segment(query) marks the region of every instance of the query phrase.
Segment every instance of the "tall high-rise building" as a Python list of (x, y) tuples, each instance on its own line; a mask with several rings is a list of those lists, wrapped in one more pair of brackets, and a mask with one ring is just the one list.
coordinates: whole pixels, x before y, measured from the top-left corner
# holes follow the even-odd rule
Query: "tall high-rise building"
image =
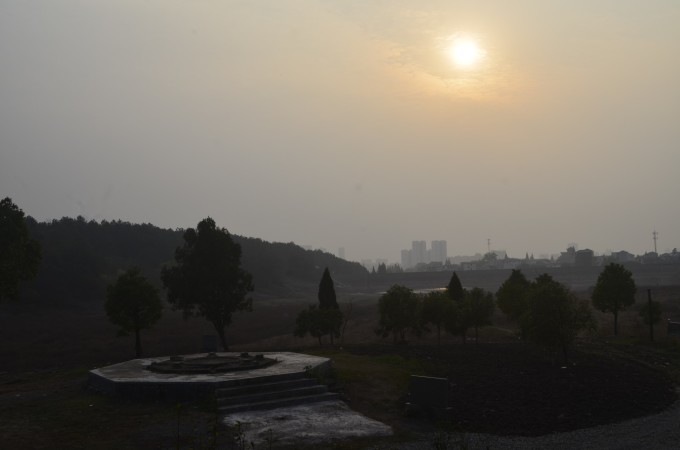
[(412, 241), (411, 258), (412, 266), (414, 267), (419, 264), (428, 262), (426, 260), (427, 251), (426, 250), (426, 241)]
[(338, 250), (338, 258), (343, 259), (345, 259), (345, 249), (344, 247), (340, 247)]
[(447, 241), (443, 240), (432, 240), (431, 243), (431, 258), (430, 262), (438, 262), (445, 263), (447, 258)]

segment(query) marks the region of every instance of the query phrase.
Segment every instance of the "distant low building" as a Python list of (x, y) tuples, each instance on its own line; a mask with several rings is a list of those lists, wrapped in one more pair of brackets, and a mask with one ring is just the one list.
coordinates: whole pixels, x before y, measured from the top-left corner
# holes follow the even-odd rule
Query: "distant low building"
[(568, 247), (566, 252), (561, 252), (560, 256), (557, 259), (557, 263), (561, 266), (572, 266), (575, 264), (576, 252), (575, 247), (571, 246)]
[(594, 265), (594, 254), (593, 250), (589, 249), (585, 249), (583, 250), (579, 250), (575, 252), (574, 259), (574, 265), (578, 267), (590, 267)]
[(620, 251), (616, 252), (612, 252), (609, 257), (609, 258), (612, 262), (621, 263), (634, 262), (636, 259), (635, 255), (626, 251)]

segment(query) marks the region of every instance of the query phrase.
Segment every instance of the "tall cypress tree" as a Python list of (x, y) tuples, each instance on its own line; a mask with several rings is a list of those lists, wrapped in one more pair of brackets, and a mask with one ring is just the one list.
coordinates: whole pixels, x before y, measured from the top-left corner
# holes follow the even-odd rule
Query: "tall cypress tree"
[(336, 295), (334, 287), (334, 283), (330, 275), (328, 268), (326, 267), (323, 273), (319, 286), (318, 296), (319, 304), (320, 309), (339, 309), (339, 306), (337, 302)]
[(455, 271), (454, 271), (449, 283), (446, 289), (447, 294), (455, 301), (461, 301), (465, 298), (465, 293), (461, 283)]

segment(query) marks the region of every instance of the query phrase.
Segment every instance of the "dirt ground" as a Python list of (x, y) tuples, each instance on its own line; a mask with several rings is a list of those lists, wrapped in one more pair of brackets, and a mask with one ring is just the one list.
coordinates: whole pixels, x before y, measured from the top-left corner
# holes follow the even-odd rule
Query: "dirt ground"
[[(450, 427), (468, 432), (480, 432), (504, 435), (539, 435), (600, 425), (659, 412), (673, 403), (677, 398), (673, 384), (666, 373), (654, 368), (654, 364), (666, 364), (666, 359), (652, 351), (633, 357), (629, 352), (619, 351), (614, 356), (607, 344), (584, 344), (574, 353), (571, 366), (563, 366), (561, 361), (554, 362), (552, 357), (533, 345), (522, 343), (498, 343), (476, 344), (469, 343), (465, 345), (393, 347), (402, 357), (427, 361), (427, 375), (445, 377), (451, 381), (449, 397), (450, 412), (446, 420)], [(350, 352), (368, 355), (377, 355), (386, 350), (374, 347), (351, 347)], [(367, 408), (363, 412), (369, 415), (378, 414)], [(394, 420), (403, 426), (402, 417), (396, 416)], [(391, 420), (383, 415), (383, 420)]]
[[(573, 364), (563, 367), (560, 361), (532, 345), (519, 342), (502, 317), (494, 318), (495, 326), (483, 331), (480, 344), (460, 344), (459, 338), (445, 338), (440, 348), (432, 336), (400, 346), (380, 342), (373, 332), (377, 314), (374, 300), (355, 301), (354, 315), (343, 350), (332, 350), (364, 358), (359, 366), (349, 358), (351, 373), (338, 385), (352, 409), (393, 426), (398, 431), (433, 431), (434, 422), (404, 417), (405, 378), (416, 373), (450, 378), (451, 384), (447, 426), (461, 431), (532, 436), (615, 422), (660, 411), (676, 400), (674, 385), (680, 378), (680, 345), (659, 332), (659, 345), (643, 344), (646, 334), (635, 311), (627, 312), (622, 321), (622, 336), (615, 340), (608, 337), (608, 316), (602, 316), (601, 335), (593, 342), (583, 342), (573, 351)], [(233, 448), (225, 430), (214, 428), (215, 416), (210, 404), (179, 405), (164, 403), (138, 403), (107, 398), (85, 390), (88, 369), (133, 358), (133, 343), (130, 337), (118, 338), (100, 308), (78, 309), (3, 307), (0, 315), (0, 442), (6, 448), (200, 448), (217, 439), (221, 444), (213, 448)], [(308, 302), (307, 298), (286, 302), (259, 303), (255, 313), (237, 318), (229, 331), (235, 350), (318, 350), (315, 340), (296, 340), (290, 336), (296, 313)], [(213, 331), (199, 318), (185, 322), (179, 315), (167, 312), (160, 324), (142, 336), (147, 356), (198, 352), (202, 335)], [(389, 378), (393, 368), (399, 368), (400, 380)], [(678, 298), (677, 288), (669, 296)]]

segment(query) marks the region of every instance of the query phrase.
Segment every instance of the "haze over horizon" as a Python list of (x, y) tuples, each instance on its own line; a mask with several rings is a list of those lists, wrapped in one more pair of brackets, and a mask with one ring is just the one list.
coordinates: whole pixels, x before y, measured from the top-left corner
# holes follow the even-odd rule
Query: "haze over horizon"
[(191, 227), (207, 215), (234, 234), (324, 248), (333, 254), (343, 246), (349, 260), (384, 258), (399, 263), (399, 251), (417, 240), (447, 240), (449, 255), (484, 254), (489, 237), (492, 249), (504, 249), (513, 257), (560, 253), (572, 242), (600, 253), (618, 249), (640, 254), (653, 250), (652, 231), (659, 231), (659, 253), (680, 247), (680, 125), (680, 2), (671, 0), (629, 1), (421, 1), (295, 0), (275, 2), (148, 0), (0, 0), (0, 198), (9, 197), (26, 213), (42, 221), (66, 216), (148, 223), (166, 228)]

